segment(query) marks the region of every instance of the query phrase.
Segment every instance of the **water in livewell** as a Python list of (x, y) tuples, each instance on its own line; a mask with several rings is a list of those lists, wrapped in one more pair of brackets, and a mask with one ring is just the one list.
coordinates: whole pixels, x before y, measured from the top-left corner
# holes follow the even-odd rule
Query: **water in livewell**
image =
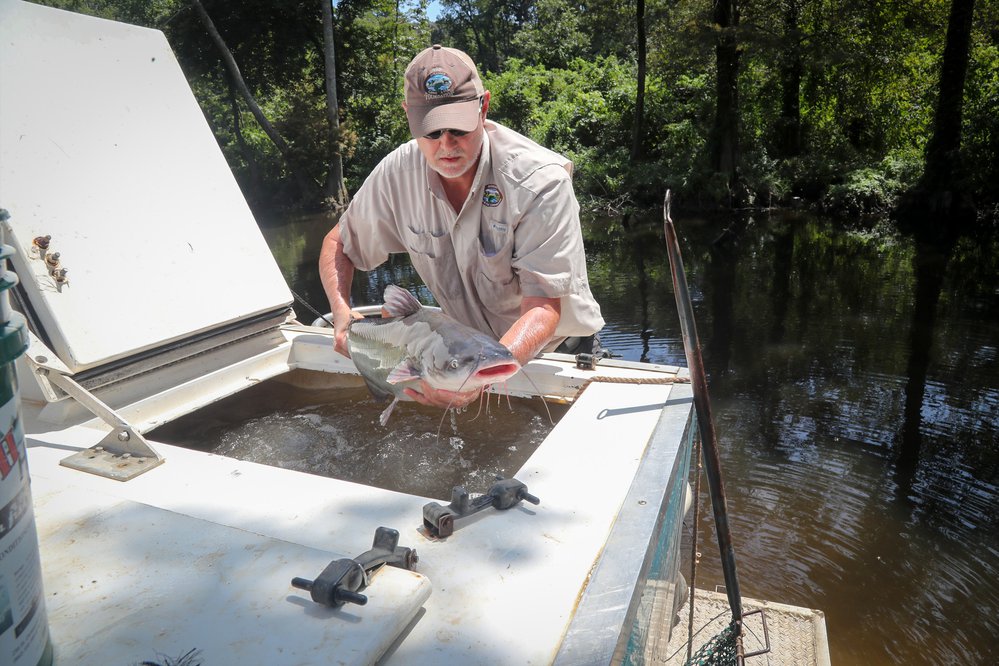
[(398, 404), (386, 427), (379, 424), (378, 417), (387, 404), (374, 401), (364, 387), (324, 389), (311, 387), (322, 380), (321, 373), (296, 372), (290, 377), (267, 381), (152, 431), (149, 438), (247, 461), (280, 467), (448, 501), (453, 486), (460, 485), (471, 493), (486, 492), (498, 476), (512, 478), (553, 427), (548, 413), (556, 420), (566, 408), (554, 405), (546, 407), (540, 400), (509, 399), (491, 394), (489, 403), (446, 412), (407, 402)]
[[(963, 241), (943, 264), (918, 251), (911, 241), (881, 233), (847, 230), (845, 224), (798, 213), (740, 218), (676, 218), (704, 353), (726, 484), (732, 534), (743, 595), (820, 609), (825, 613), (833, 664), (995, 664), (999, 623), (999, 247), (994, 240)], [(587, 241), (589, 280), (607, 321), (602, 341), (625, 359), (684, 365), (684, 355), (662, 239), (661, 217), (644, 227), (633, 218), (634, 235), (624, 241)], [(326, 309), (315, 265), (320, 240), (332, 223), (319, 217), (266, 221), (262, 228), (290, 283), (305, 299)], [(405, 258), (396, 258), (381, 269), (355, 278), (354, 299), (373, 303), (389, 281), (417, 289), (419, 280)], [(709, 589), (722, 582), (707, 497), (702, 496), (697, 585)], [(303, 321), (313, 316), (299, 308)]]

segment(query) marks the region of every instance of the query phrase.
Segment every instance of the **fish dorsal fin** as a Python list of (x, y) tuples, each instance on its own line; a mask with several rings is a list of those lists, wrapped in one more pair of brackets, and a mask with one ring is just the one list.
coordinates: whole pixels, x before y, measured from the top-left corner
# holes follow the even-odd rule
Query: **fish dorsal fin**
[(396, 384), (409, 381), (422, 379), (422, 375), (417, 367), (415, 367), (409, 359), (403, 359), (389, 374), (385, 381), (390, 384)]
[(422, 307), (419, 301), (408, 291), (395, 285), (388, 285), (384, 292), (384, 307), (390, 317), (403, 317), (418, 312)]

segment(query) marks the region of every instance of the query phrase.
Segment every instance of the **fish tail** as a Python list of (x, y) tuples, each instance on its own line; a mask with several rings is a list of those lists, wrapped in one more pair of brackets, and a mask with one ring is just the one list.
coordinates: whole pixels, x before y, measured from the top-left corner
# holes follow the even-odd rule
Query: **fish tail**
[(386, 426), (389, 419), (395, 407), (398, 404), (399, 400), (396, 396), (392, 401), (386, 409), (380, 414), (379, 418), (379, 422), (381, 426)]

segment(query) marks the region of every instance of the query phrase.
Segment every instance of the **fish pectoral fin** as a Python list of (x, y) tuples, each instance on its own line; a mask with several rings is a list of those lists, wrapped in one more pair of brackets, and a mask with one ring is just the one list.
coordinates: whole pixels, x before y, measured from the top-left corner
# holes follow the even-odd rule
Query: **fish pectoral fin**
[(389, 419), (396, 405), (397, 405), (400, 399), (396, 398), (389, 405), (379, 416), (379, 422), (381, 426), (386, 426)]
[(422, 380), (422, 373), (413, 365), (409, 359), (404, 359), (390, 372), (385, 381), (390, 384), (397, 384), (408, 381), (418, 380)]

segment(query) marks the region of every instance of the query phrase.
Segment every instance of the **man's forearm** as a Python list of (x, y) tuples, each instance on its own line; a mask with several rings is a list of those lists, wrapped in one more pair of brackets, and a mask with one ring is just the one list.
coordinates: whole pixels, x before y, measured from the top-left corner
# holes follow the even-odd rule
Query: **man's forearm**
[(354, 270), (354, 264), (344, 252), (339, 227), (334, 227), (324, 239), (320, 254), (319, 265), (320, 278), (330, 303), (335, 331), (334, 348), (338, 353), (349, 356), (347, 333), (349, 324), (354, 315), (350, 306), (350, 293)]
[(499, 342), (508, 348), (516, 359), (522, 366), (535, 357), (553, 337), (560, 319), (561, 305), (560, 298), (525, 297), (521, 309), (521, 316), (503, 336)]
[(338, 328), (345, 325), (351, 319), (350, 293), (354, 271), (354, 264), (344, 252), (338, 225), (332, 229), (324, 239), (320, 254), (319, 263), (320, 278), (329, 302), (335, 323)]

